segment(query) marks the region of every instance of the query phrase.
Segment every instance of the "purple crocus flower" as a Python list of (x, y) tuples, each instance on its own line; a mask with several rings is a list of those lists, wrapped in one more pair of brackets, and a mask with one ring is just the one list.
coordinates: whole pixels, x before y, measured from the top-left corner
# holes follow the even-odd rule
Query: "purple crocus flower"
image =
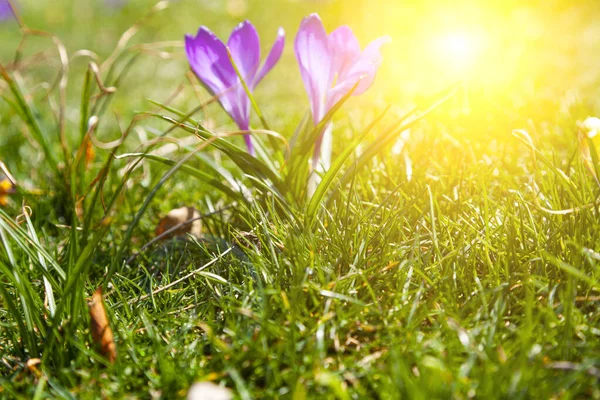
[[(277, 37), (261, 69), (259, 67), (261, 62), (260, 49), (260, 39), (254, 26), (248, 21), (244, 21), (237, 26), (231, 34), (226, 47), (224, 43), (219, 39), (205, 26), (200, 27), (196, 36), (186, 35), (185, 40), (186, 54), (191, 67), (195, 74), (211, 93), (219, 97), (221, 105), (242, 131), (249, 130), (250, 114), (250, 100), (228, 56), (227, 49), (229, 49), (233, 60), (249, 90), (253, 91), (256, 86), (275, 65), (280, 58), (284, 47), (285, 35), (283, 28), (279, 28)], [(245, 140), (250, 153), (255, 154), (250, 136), (245, 134)]]
[[(351, 29), (346, 26), (341, 26), (328, 35), (319, 16), (315, 14), (311, 14), (302, 21), (295, 40), (295, 51), (305, 88), (308, 94), (312, 112), (313, 122), (315, 126), (320, 122), (331, 108), (357, 85), (352, 95), (359, 95), (363, 93), (372, 85), (377, 71), (382, 61), (380, 50), (381, 46), (391, 40), (387, 36), (376, 39), (361, 51), (360, 44)], [(313, 160), (313, 167), (317, 164), (323, 133), (315, 144), (315, 156)], [(325, 128), (323, 132), (330, 135), (330, 130)]]
[(14, 16), (10, 3), (6, 0), (0, 0), (0, 21), (6, 20), (14, 18)]

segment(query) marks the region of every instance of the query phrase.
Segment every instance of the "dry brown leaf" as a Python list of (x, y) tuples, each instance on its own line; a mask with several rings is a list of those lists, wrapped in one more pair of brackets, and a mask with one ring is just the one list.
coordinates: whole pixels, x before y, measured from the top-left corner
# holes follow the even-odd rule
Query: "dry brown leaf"
[(41, 364), (41, 360), (38, 358), (31, 358), (33, 359), (29, 359), (26, 363), (26, 365), (29, 371), (37, 376), (41, 376), (41, 372), (37, 369), (37, 365)]
[(4, 206), (8, 204), (8, 195), (9, 195), (15, 192), (15, 189), (11, 182), (7, 179), (3, 179), (1, 180), (0, 181), (0, 206)]
[(262, 244), (259, 237), (253, 232), (239, 232), (235, 237), (238, 244), (243, 247), (247, 247), (252, 248), (254, 245), (260, 252), (262, 249)]
[(93, 145), (90, 139), (86, 137), (85, 144), (85, 156), (84, 161), (85, 159), (85, 166), (88, 167), (90, 163), (94, 160), (95, 156), (95, 150)]
[(98, 346), (99, 344), (101, 354), (107, 358), (111, 363), (115, 362), (117, 356), (116, 347), (112, 330), (107, 317), (102, 296), (102, 291), (99, 287), (93, 295), (89, 306), (91, 321), (91, 331), (93, 340)]
[(227, 388), (219, 386), (214, 383), (207, 381), (203, 382), (198, 382), (192, 385), (189, 391), (187, 396), (187, 400), (231, 400), (233, 397), (231, 390)]
[[(159, 223), (155, 231), (156, 236), (166, 234), (161, 239), (167, 239), (176, 236), (181, 236), (188, 233), (198, 238), (201, 236), (202, 224), (199, 213), (194, 207), (182, 207), (170, 211)], [(168, 230), (175, 228), (172, 232), (165, 234)]]
[(1, 160), (0, 162), (0, 206), (4, 206), (8, 204), (8, 195), (16, 192), (16, 188), (17, 184), (13, 176), (11, 175), (6, 166)]

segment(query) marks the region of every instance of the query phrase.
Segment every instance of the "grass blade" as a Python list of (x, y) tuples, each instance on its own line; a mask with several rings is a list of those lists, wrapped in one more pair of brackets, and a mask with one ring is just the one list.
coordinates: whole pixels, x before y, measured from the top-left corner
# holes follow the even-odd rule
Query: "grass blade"
[(389, 105), (384, 110), (350, 145), (345, 148), (342, 154), (338, 157), (336, 159), (330, 168), (325, 174), (315, 192), (311, 198), (306, 213), (306, 219), (309, 224), (311, 223), (316, 215), (319, 205), (333, 181), (345, 163), (358, 146), (363, 141), (373, 128), (386, 114), (390, 107)]

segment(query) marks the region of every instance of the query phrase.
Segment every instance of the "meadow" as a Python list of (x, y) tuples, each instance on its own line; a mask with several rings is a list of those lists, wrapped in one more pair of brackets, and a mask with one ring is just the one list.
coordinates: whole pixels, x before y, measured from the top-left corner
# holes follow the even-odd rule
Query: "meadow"
[[(594, 0), (498, 1), (374, 0), (12, 0), (14, 12), (3, 12), (0, 0), (0, 275), (0, 398), (35, 399), (159, 398), (220, 399), (456, 399), (479, 398), (600, 399), (600, 119), (600, 51), (600, 3)], [(320, 48), (321, 20), (327, 34), (344, 25), (336, 45)], [(225, 48), (208, 30), (226, 43), (231, 31), (245, 33)], [(261, 44), (254, 43), (248, 20), (256, 28)], [(195, 394), (189, 387), (203, 381)]]

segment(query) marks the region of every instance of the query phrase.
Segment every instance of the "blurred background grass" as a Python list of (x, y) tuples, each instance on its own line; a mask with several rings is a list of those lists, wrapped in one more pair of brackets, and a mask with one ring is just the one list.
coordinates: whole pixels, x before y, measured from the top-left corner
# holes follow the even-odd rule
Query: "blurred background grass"
[[(370, 92), (369, 101), (386, 101), (405, 107), (419, 97), (440, 89), (459, 79), (468, 78), (472, 102), (469, 107), (481, 117), (511, 108), (529, 107), (534, 114), (549, 109), (545, 105), (563, 97), (570, 90), (597, 98), (600, 57), (600, 3), (594, 0), (582, 1), (557, 0), (545, 1), (403, 1), (381, 0), (376, 2), (363, 0), (328, 1), (274, 0), (234, 0), (214, 1), (180, 0), (172, 2), (169, 9), (153, 17), (136, 37), (134, 42), (181, 41), (185, 33), (195, 32), (200, 24), (208, 26), (224, 40), (239, 20), (250, 19), (258, 28), (265, 52), (274, 39), (277, 26), (283, 26), (287, 34), (286, 52), (281, 64), (259, 90), (259, 101), (268, 105), (269, 96), (283, 96), (288, 99), (284, 106), (297, 109), (297, 96), (304, 96), (293, 53), (293, 38), (302, 17), (311, 12), (320, 13), (329, 31), (342, 24), (351, 25), (363, 45), (380, 35), (390, 35), (394, 40), (385, 50), (385, 60), (374, 88)], [(20, 0), (19, 9), (29, 27), (54, 33), (63, 40), (68, 50), (90, 49), (104, 57), (110, 54), (122, 32), (144, 15), (155, 2), (144, 0), (62, 0), (58, 1)], [(178, 47), (171, 62), (151, 58), (142, 63), (132, 78), (126, 95), (130, 113), (147, 97), (159, 98), (180, 83), (187, 68), (182, 47)], [(20, 38), (15, 22), (5, 22), (0, 25), (0, 59), (5, 63), (10, 60)], [(28, 49), (29, 54), (46, 45), (42, 39), (36, 39)], [(150, 79), (151, 85), (139, 85)], [(598, 112), (596, 103), (591, 108)]]

